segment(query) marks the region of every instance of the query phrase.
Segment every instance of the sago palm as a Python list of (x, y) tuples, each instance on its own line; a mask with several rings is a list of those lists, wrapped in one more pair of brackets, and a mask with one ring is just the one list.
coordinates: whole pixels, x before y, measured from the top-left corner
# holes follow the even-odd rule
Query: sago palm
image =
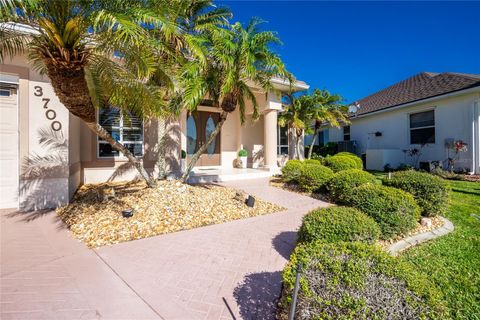
[(257, 86), (268, 92), (271, 88), (270, 80), (274, 76), (281, 76), (291, 78), (279, 56), (270, 49), (271, 44), (281, 43), (275, 33), (268, 31), (259, 31), (260, 20), (254, 19), (244, 28), (239, 22), (227, 28), (215, 28), (205, 33), (205, 60), (193, 60), (186, 65), (182, 74), (183, 94), (183, 102), (188, 110), (195, 111), (202, 99), (208, 96), (213, 102), (213, 106), (220, 109), (220, 119), (214, 130), (207, 139), (206, 143), (199, 148), (192, 157), (183, 176), (183, 181), (187, 179), (196, 162), (218, 135), (229, 114), (239, 108), (240, 122), (244, 124), (247, 100), (251, 102), (253, 109), (252, 119), (256, 120), (259, 116), (257, 100), (251, 86)]
[[(167, 62), (166, 57), (174, 56), (175, 48), (171, 47), (180, 33), (168, 7), (152, 0), (64, 0), (0, 0), (0, 36), (2, 40), (0, 44), (0, 61), (4, 61), (6, 57), (25, 53), (34, 67), (48, 76), (55, 92), (62, 104), (74, 115), (81, 119), (91, 131), (109, 143), (116, 150), (120, 152), (132, 163), (150, 187), (156, 183), (147, 173), (142, 164), (126, 147), (114, 139), (109, 132), (96, 122), (96, 109), (105, 106), (114, 106), (142, 117), (163, 115), (165, 108), (164, 89), (150, 81), (155, 75), (164, 82), (168, 82), (168, 69), (164, 68)], [(24, 31), (27, 27), (31, 32), (18, 31), (19, 24)]]
[(308, 158), (310, 159), (312, 155), (314, 146), (319, 132), (323, 124), (324, 125), (334, 127), (339, 127), (341, 123), (349, 123), (347, 108), (342, 102), (343, 98), (337, 94), (330, 94), (330, 91), (315, 89), (311, 97), (311, 104), (312, 102), (311, 113), (314, 123), (313, 136), (308, 153)]

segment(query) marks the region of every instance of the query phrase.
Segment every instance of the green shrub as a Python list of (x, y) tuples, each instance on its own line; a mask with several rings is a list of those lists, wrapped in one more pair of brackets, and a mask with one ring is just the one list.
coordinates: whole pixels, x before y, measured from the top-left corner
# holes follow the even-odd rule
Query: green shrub
[(248, 151), (244, 149), (240, 149), (242, 150), (239, 150), (238, 155), (240, 157), (248, 157)]
[(359, 165), (355, 159), (353, 157), (349, 156), (331, 156), (333, 157), (328, 157), (324, 159), (324, 165), (330, 168), (335, 172), (351, 169), (362, 169), (364, 165)]
[(296, 276), (298, 263), (301, 262), (302, 267), (295, 319), (444, 319), (446, 315), (441, 293), (435, 285), (424, 275), (419, 273), (412, 267), (390, 256), (378, 247), (357, 242), (350, 243), (346, 242), (331, 244), (326, 244), (319, 242), (300, 244), (295, 250), (283, 272), (283, 290), (279, 305), (278, 318), (283, 320), (287, 318)]
[(322, 164), (320, 160), (316, 159), (307, 159), (302, 162), (305, 164), (313, 164), (320, 165)]
[(282, 172), (282, 180), (285, 182), (290, 183), (294, 183), (298, 182), (298, 180), (301, 174), (301, 170), (303, 166), (303, 165), (302, 161), (298, 160), (288, 160), (281, 170)]
[(447, 211), (449, 190), (447, 182), (441, 178), (427, 173), (410, 170), (406, 171), (398, 172), (392, 174), (391, 180), (387, 178), (382, 181), (386, 185), (401, 189), (410, 193), (413, 194), (422, 211), (422, 215), (427, 216), (434, 216), (438, 214), (443, 214)]
[(355, 208), (345, 207), (331, 207), (327, 208), (321, 208), (311, 211), (303, 218), (303, 222), (298, 233), (298, 242), (310, 242), (319, 240), (323, 242), (330, 243), (344, 241), (358, 241), (370, 243), (374, 243), (378, 240), (380, 233), (379, 227), (374, 220)]
[(353, 189), (348, 197), (347, 204), (362, 211), (374, 219), (379, 225), (382, 232), (382, 238), (387, 239), (395, 236), (404, 234), (411, 230), (415, 227), (419, 217), (420, 210), (412, 195), (402, 190), (385, 186), (370, 184), (365, 184)]
[(370, 183), (375, 183), (376, 179), (375, 176), (365, 171), (357, 169), (348, 169), (335, 173), (331, 180), (327, 184), (327, 188), (330, 193), (331, 198), (338, 203), (344, 203), (346, 200), (352, 189), (363, 184)]
[(301, 169), (301, 174), (299, 180), (299, 184), (302, 189), (308, 192), (315, 192), (321, 189), (325, 184), (333, 175), (333, 171), (325, 166), (317, 164), (304, 164)]
[(355, 154), (348, 152), (340, 152), (335, 155), (336, 156), (348, 156), (355, 160), (355, 161), (359, 167), (359, 169), (363, 169), (363, 162), (361, 158)]

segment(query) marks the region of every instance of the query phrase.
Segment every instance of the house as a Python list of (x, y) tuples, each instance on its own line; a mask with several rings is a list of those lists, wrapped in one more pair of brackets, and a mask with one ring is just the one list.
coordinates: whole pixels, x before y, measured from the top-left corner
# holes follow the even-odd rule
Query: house
[[(42, 209), (55, 207), (68, 203), (80, 184), (132, 179), (137, 174), (124, 157), (95, 135), (77, 118), (71, 114), (60, 102), (47, 78), (43, 77), (30, 67), (25, 58), (17, 56), (0, 67), (0, 208)], [(144, 167), (150, 172), (158, 172), (159, 150), (165, 149), (165, 166), (168, 176), (178, 176), (181, 172), (181, 153), (185, 149), (188, 159), (204, 142), (218, 121), (219, 110), (212, 107), (206, 99), (194, 114), (183, 112), (179, 118), (160, 121), (153, 119), (140, 119), (132, 115), (123, 117), (115, 108), (99, 109), (97, 119), (116, 139), (124, 144), (138, 157), (142, 159)], [(281, 93), (290, 89), (290, 85), (285, 79), (271, 79), (274, 90), (265, 93), (259, 88), (253, 88), (261, 108), (259, 120), (252, 122), (252, 105), (247, 106), (247, 120), (244, 126), (240, 126), (238, 110), (229, 116), (218, 138), (197, 163), (197, 169), (233, 170), (239, 149), (244, 148), (249, 152), (249, 166), (269, 175), (278, 172), (277, 154), (288, 153), (288, 136), (277, 126), (277, 113), (282, 110)], [(309, 86), (300, 80), (292, 85), (294, 90), (306, 90)]]
[[(421, 166), (428, 169), (436, 164), (448, 169), (449, 163), (448, 158), (454, 158), (456, 169), (480, 174), (480, 135), (479, 131), (480, 103), (480, 75), (453, 73), (442, 73), (422, 72), (357, 101), (356, 105), (350, 107), (350, 124), (339, 128), (325, 128), (318, 139), (320, 143), (337, 142), (340, 151), (352, 151), (364, 158), (368, 170), (383, 170), (386, 165), (395, 168), (402, 164)], [(467, 143), (466, 151), (455, 153), (455, 142)]]

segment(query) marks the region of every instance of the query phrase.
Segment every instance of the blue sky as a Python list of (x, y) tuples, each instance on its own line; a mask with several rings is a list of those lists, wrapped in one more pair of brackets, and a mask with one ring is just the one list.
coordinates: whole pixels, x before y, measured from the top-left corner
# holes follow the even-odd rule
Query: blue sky
[(332, 92), (342, 94), (349, 103), (421, 71), (442, 72), (480, 73), (480, 2), (359, 2), (271, 1), (216, 1), (215, 4), (231, 7), (235, 21), (247, 22), (253, 15), (267, 21), (262, 28), (278, 32), (279, 36), (284, 44), (276, 49), (285, 62), (288, 68), (297, 78), (305, 81), (315, 88), (327, 89)]

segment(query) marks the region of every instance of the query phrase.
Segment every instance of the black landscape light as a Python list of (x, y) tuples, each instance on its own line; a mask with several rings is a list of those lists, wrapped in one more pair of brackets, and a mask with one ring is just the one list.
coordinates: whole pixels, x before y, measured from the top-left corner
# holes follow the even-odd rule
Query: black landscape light
[(253, 196), (249, 195), (245, 202), (248, 207), (254, 207), (255, 202), (255, 198)]
[(122, 211), (122, 215), (124, 218), (128, 218), (133, 216), (134, 209), (126, 209), (128, 210), (124, 210)]

